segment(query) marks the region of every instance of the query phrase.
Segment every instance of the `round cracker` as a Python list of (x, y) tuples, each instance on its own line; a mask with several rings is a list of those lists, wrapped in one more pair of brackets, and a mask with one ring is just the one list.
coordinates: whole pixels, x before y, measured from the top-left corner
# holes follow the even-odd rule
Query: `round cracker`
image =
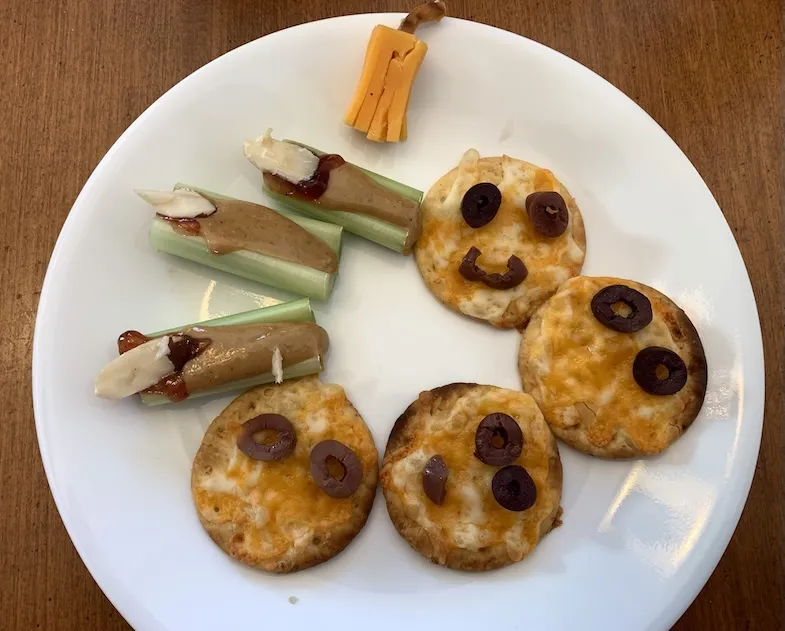
[[(533, 398), (525, 393), (485, 385), (455, 383), (421, 393), (396, 422), (389, 436), (380, 475), (389, 514), (398, 532), (414, 549), (434, 563), (465, 571), (482, 571), (502, 567), (521, 560), (531, 552), (543, 536), (559, 523), (562, 482), (562, 469), (556, 442)], [(492, 477), (501, 468), (484, 464), (474, 456), (474, 437), (480, 421), (491, 412), (504, 412), (513, 417), (521, 427), (524, 438), (523, 452), (514, 463), (526, 468), (537, 486), (536, 504), (526, 511), (514, 512), (502, 508), (495, 500), (491, 490)], [(444, 504), (436, 505), (426, 496), (422, 487), (422, 467), (435, 454), (442, 455), (449, 470)]]
[[(502, 328), (524, 327), (538, 307), (544, 302), (568, 279), (580, 273), (586, 253), (586, 235), (582, 216), (574, 199), (566, 188), (547, 170), (530, 163), (507, 156), (480, 158), (476, 151), (470, 150), (464, 156), (460, 165), (439, 179), (428, 192), (421, 206), (422, 232), (414, 247), (416, 262), (426, 284), (435, 297), (450, 308)], [(525, 209), (525, 201), (530, 193), (544, 190), (557, 191), (565, 200), (569, 213), (569, 224), (564, 234), (555, 238), (547, 238), (537, 233)], [(528, 270), (528, 276), (519, 286), (506, 290), (491, 289), (482, 282), (466, 280), (459, 272), (461, 261), (471, 247), (476, 247), (483, 253), (477, 263), (489, 273), (506, 271), (508, 258), (514, 254), (523, 261)], [(490, 182), (498, 186), (502, 193), (502, 203), (494, 219), (484, 227), (473, 229), (463, 219), (460, 207), (463, 196), (470, 187), (479, 182)]]
[[(257, 387), (236, 398), (209, 426), (193, 463), (191, 483), (193, 497), (201, 523), (215, 543), (230, 556), (253, 567), (276, 573), (294, 572), (324, 562), (342, 551), (362, 529), (371, 510), (378, 478), (378, 454), (370, 431), (340, 386), (322, 383), (313, 376), (282, 383)], [(314, 444), (327, 439), (336, 439), (354, 450), (362, 463), (364, 476), (359, 488), (351, 497), (342, 500), (329, 497), (315, 484), (310, 473), (309, 456)], [(252, 459), (238, 449), (237, 440), (243, 423), (264, 412), (284, 415), (295, 428), (297, 443), (293, 453), (278, 461), (265, 462)]]
[[(666, 296), (651, 287), (629, 280), (604, 277), (577, 277), (567, 282), (536, 314), (523, 334), (519, 354), (519, 368), (524, 390), (533, 395), (556, 436), (580, 451), (595, 456), (609, 458), (626, 458), (661, 453), (689, 427), (699, 413), (706, 393), (707, 369), (704, 351), (696, 329), (686, 314)], [(609, 329), (596, 320), (591, 310), (591, 300), (598, 291), (614, 283), (626, 285), (646, 295), (652, 304), (653, 321), (637, 333), (624, 333)], [(646, 393), (634, 379), (631, 367), (638, 352), (648, 346), (661, 346), (677, 352), (688, 367), (688, 379), (684, 388), (674, 395), (659, 396)]]

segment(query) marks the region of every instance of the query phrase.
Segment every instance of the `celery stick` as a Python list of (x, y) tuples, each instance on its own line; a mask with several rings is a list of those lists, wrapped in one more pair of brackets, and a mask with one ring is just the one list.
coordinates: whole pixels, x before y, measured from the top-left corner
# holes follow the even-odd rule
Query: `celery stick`
[(331, 274), (302, 265), (273, 257), (243, 250), (217, 255), (210, 252), (204, 240), (198, 236), (187, 236), (179, 234), (163, 219), (155, 218), (150, 227), (149, 238), (151, 245), (156, 249), (252, 280), (299, 294), (325, 300), (329, 297), (337, 274)]
[[(303, 199), (274, 192), (265, 186), (265, 193), (275, 200), (291, 208), (316, 219), (337, 224), (357, 235), (399, 252), (403, 252), (407, 243), (408, 230), (372, 217), (352, 212), (324, 209), (318, 205)], [(419, 204), (423, 197), (423, 192), (361, 167), (355, 167), (360, 169), (379, 184), (390, 190)], [(288, 140), (284, 141), (307, 148), (317, 155), (324, 155), (321, 151), (299, 142)]]
[(314, 322), (315, 318), (308, 297), (267, 307), (263, 307), (231, 315), (202, 321), (178, 327), (171, 328), (147, 334), (147, 337), (153, 338), (172, 333), (196, 326), (225, 326), (285, 322)]
[(265, 193), (273, 199), (313, 218), (333, 222), (344, 227), (350, 232), (398, 252), (403, 252), (407, 238), (408, 230), (368, 216), (345, 211), (321, 210), (318, 206), (300, 198), (274, 192), (265, 187)]
[[(186, 401), (195, 398), (226, 393), (235, 390), (245, 390), (255, 386), (274, 382), (274, 375), (270, 372), (242, 380), (236, 381), (203, 391), (197, 391), (189, 395)], [(323, 368), (321, 357), (316, 356), (283, 369), (283, 379), (288, 379), (300, 377), (320, 372)], [(172, 403), (170, 399), (164, 395), (144, 393), (139, 393), (143, 403), (150, 406)]]
[[(289, 219), (323, 241), (339, 256), (341, 252), (343, 227), (332, 223), (328, 223), (299, 215), (286, 210), (272, 209)], [(186, 189), (218, 199), (234, 200), (234, 198), (205, 189), (180, 182), (174, 185), (175, 190)]]
[[(373, 179), (379, 184), (419, 204), (421, 203), (424, 193), (419, 190), (377, 173), (359, 166), (352, 164)], [(287, 139), (283, 141), (306, 148), (317, 156), (321, 156), (327, 153), (303, 143)]]

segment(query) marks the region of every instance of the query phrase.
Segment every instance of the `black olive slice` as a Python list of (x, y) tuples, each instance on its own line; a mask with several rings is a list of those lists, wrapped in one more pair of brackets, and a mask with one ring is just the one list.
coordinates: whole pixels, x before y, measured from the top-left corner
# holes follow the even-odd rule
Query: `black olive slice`
[(461, 210), (463, 218), (468, 225), (473, 228), (479, 228), (486, 225), (493, 220), (497, 213), (501, 204), (502, 196), (498, 187), (491, 183), (486, 182), (476, 184), (467, 191), (464, 196), (461, 203)]
[[(251, 458), (263, 461), (270, 461), (279, 460), (291, 454), (296, 445), (296, 435), (293, 425), (283, 415), (269, 413), (257, 416), (244, 423), (242, 427), (242, 431), (237, 440), (238, 448)], [(277, 431), (277, 437), (274, 443), (260, 443), (255, 440), (254, 435), (264, 430), (272, 430)]]
[(523, 435), (520, 427), (516, 421), (509, 415), (497, 412), (486, 416), (480, 423), (475, 434), (475, 456), (484, 463), (493, 466), (501, 466), (511, 464), (520, 456), (523, 446)]
[(504, 290), (516, 287), (527, 277), (528, 271), (524, 263), (515, 255), (510, 256), (507, 263), (509, 269), (504, 273), (493, 273), (489, 274), (480, 268), (476, 262), (481, 254), (479, 249), (472, 246), (464, 257), (459, 268), (459, 273), (468, 280), (482, 282), (490, 288)]
[[(646, 327), (652, 320), (652, 309), (650, 300), (642, 293), (630, 287), (623, 285), (611, 285), (599, 291), (593, 298), (591, 302), (591, 310), (597, 320), (606, 327), (616, 331), (628, 333), (636, 332)], [(613, 308), (623, 304), (629, 313), (619, 313)]]
[(341, 499), (349, 497), (358, 489), (363, 477), (363, 470), (361, 461), (353, 450), (341, 442), (334, 440), (324, 440), (315, 445), (310, 454), (310, 469), (312, 477), (318, 486), (330, 497)]
[(528, 215), (537, 232), (548, 238), (554, 238), (560, 236), (566, 231), (569, 221), (569, 214), (565, 201), (561, 195), (554, 191), (541, 191), (530, 194), (526, 199), (525, 204)]
[(492, 493), (498, 504), (507, 510), (519, 512), (529, 508), (535, 504), (537, 496), (536, 486), (532, 478), (523, 467), (516, 465), (509, 465), (497, 471), (492, 480)]
[(655, 395), (671, 395), (677, 393), (685, 386), (688, 376), (687, 368), (681, 357), (676, 353), (666, 348), (653, 346), (645, 348), (638, 353), (633, 364), (633, 375), (635, 380), (645, 392)]
[(423, 489), (427, 497), (435, 504), (439, 505), (443, 504), (446, 494), (446, 483), (449, 473), (447, 466), (441, 455), (434, 455), (426, 463), (422, 471), (422, 483)]

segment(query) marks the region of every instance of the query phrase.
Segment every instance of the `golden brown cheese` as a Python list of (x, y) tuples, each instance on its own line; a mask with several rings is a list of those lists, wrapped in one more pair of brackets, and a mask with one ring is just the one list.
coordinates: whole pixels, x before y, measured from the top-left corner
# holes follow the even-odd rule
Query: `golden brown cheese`
[[(692, 325), (668, 299), (651, 288), (630, 281), (597, 277), (577, 277), (567, 282), (540, 310), (523, 336), (520, 358), (520, 365), (524, 386), (537, 400), (547, 420), (558, 436), (587, 451), (622, 450), (618, 455), (633, 455), (627, 448), (637, 453), (660, 453), (683, 431), (685, 414), (694, 417), (696, 400), (699, 409), (705, 389), (705, 361)], [(636, 333), (622, 333), (605, 327), (591, 313), (591, 301), (596, 293), (607, 286), (622, 283), (645, 294), (652, 303), (653, 319), (649, 325)], [(634, 380), (632, 366), (638, 351), (650, 346), (659, 346), (678, 352), (690, 369), (687, 385), (675, 395), (658, 396), (647, 393)], [(597, 455), (617, 455), (612, 452)]]
[[(417, 414), (407, 421), (407, 433), (414, 437), (404, 450), (387, 452), (381, 475), (387, 499), (401, 504), (406, 516), (427, 533), (436, 561), (445, 564), (452, 551), (457, 548), (480, 553), (494, 546), (504, 546), (509, 562), (519, 561), (533, 549), (543, 534), (548, 531), (558, 510), (561, 489), (560, 466), (557, 476), (554, 471), (554, 454), (558, 463), (558, 455), (553, 438), (533, 398), (523, 393), (487, 386), (456, 384), (465, 387), (457, 398), (446, 404), (433, 403), (431, 392), (421, 394)], [(494, 499), (491, 489), (492, 478), (499, 468), (485, 464), (474, 456), (476, 430), (483, 417), (496, 412), (508, 414), (517, 420), (524, 434), (524, 449), (514, 463), (524, 467), (534, 480), (538, 491), (536, 505), (524, 511), (515, 512), (504, 509)], [(422, 487), (422, 470), (427, 461), (436, 454), (442, 456), (449, 470), (444, 504), (438, 506), (428, 499)], [(548, 486), (554, 478), (558, 478), (558, 490)]]
[[(323, 549), (330, 542), (343, 544), (333, 554), (347, 544), (365, 522), (375, 491), (378, 463), (378, 455), (369, 430), (340, 386), (321, 384), (315, 376), (286, 382), (279, 386), (261, 386), (239, 397), (212, 424), (195, 459), (192, 476), (193, 497), (201, 520), (212, 537), (230, 554), (251, 565), (271, 571), (287, 571), (322, 561)], [(344, 499), (332, 498), (323, 492), (311, 478), (309, 456), (314, 444), (327, 439), (338, 440), (353, 449), (362, 462), (365, 479), (354, 496)], [(244, 422), (262, 413), (274, 413), (284, 415), (296, 429), (297, 443), (294, 452), (282, 460), (266, 462), (252, 459), (237, 448), (237, 440)]]
[[(477, 150), (468, 150), (458, 167), (439, 180), (427, 194), (421, 209), (422, 232), (415, 246), (415, 255), (420, 272), (431, 290), (442, 302), (470, 316), (489, 321), (496, 326), (508, 328), (524, 326), (536, 308), (555, 292), (562, 283), (579, 272), (583, 263), (586, 248), (583, 221), (575, 201), (564, 186), (547, 170), (507, 156), (481, 159)], [(525, 201), (530, 193), (552, 189), (559, 192), (566, 201), (570, 218), (566, 232), (557, 238), (546, 238), (537, 233), (525, 210)], [(476, 263), (489, 273), (506, 271), (509, 257), (516, 254), (528, 268), (528, 277), (515, 288), (504, 290), (492, 289), (480, 282), (467, 280), (459, 272), (461, 261), (472, 246), (483, 252)], [(481, 182), (490, 182), (498, 186), (502, 194), (501, 206), (493, 220), (482, 228), (472, 228), (464, 220), (461, 213), (461, 202), (465, 193), (474, 185)]]

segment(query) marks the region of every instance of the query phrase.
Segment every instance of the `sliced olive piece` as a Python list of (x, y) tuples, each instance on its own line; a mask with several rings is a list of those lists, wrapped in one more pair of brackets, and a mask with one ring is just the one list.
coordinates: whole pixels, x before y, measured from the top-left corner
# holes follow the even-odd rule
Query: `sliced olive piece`
[(492, 494), (499, 505), (508, 510), (518, 512), (528, 509), (536, 503), (537, 491), (534, 481), (523, 467), (516, 465), (509, 465), (497, 471), (492, 480)]
[(521, 455), (523, 444), (523, 436), (520, 426), (511, 416), (503, 413), (493, 413), (483, 418), (478, 427), (475, 436), (475, 456), (487, 465), (500, 466), (511, 464)]
[(638, 353), (633, 364), (633, 375), (635, 380), (645, 392), (655, 395), (671, 395), (677, 393), (685, 386), (688, 376), (687, 368), (681, 357), (676, 353), (667, 348), (653, 346), (645, 348)]
[(501, 204), (502, 196), (498, 187), (491, 183), (485, 182), (476, 184), (467, 191), (462, 199), (461, 206), (462, 215), (466, 223), (473, 228), (479, 228), (486, 225), (493, 220), (497, 213)]
[[(606, 327), (616, 331), (628, 333), (636, 332), (644, 328), (651, 322), (653, 317), (651, 303), (646, 295), (628, 286), (618, 284), (606, 287), (598, 292), (591, 301), (591, 310), (596, 319)], [(627, 312), (620, 312), (622, 308)]]
[(536, 230), (545, 237), (552, 238), (558, 237), (566, 231), (569, 221), (569, 214), (564, 198), (556, 191), (541, 191), (530, 194), (525, 201), (527, 213)]
[(341, 442), (334, 440), (324, 440), (315, 445), (310, 454), (310, 469), (312, 477), (318, 486), (330, 497), (341, 499), (349, 497), (358, 489), (363, 477), (363, 470), (361, 461), (353, 450)]
[[(278, 414), (269, 413), (257, 416), (244, 423), (242, 427), (242, 431), (237, 440), (238, 448), (251, 458), (263, 461), (272, 461), (284, 458), (292, 453), (296, 445), (296, 434), (293, 426), (287, 418)], [(276, 440), (272, 444), (256, 442), (255, 435), (264, 430), (272, 430), (277, 432)]]
[(448, 468), (442, 456), (437, 454), (431, 457), (426, 463), (422, 472), (422, 483), (423, 489), (427, 497), (435, 504), (439, 505), (443, 504), (446, 494), (446, 483), (449, 473)]
[(472, 246), (464, 257), (459, 268), (459, 273), (468, 280), (482, 282), (490, 288), (504, 290), (516, 287), (527, 277), (528, 271), (524, 263), (515, 255), (510, 256), (507, 262), (508, 270), (504, 273), (493, 273), (489, 274), (480, 268), (476, 262), (482, 252), (477, 248)]

